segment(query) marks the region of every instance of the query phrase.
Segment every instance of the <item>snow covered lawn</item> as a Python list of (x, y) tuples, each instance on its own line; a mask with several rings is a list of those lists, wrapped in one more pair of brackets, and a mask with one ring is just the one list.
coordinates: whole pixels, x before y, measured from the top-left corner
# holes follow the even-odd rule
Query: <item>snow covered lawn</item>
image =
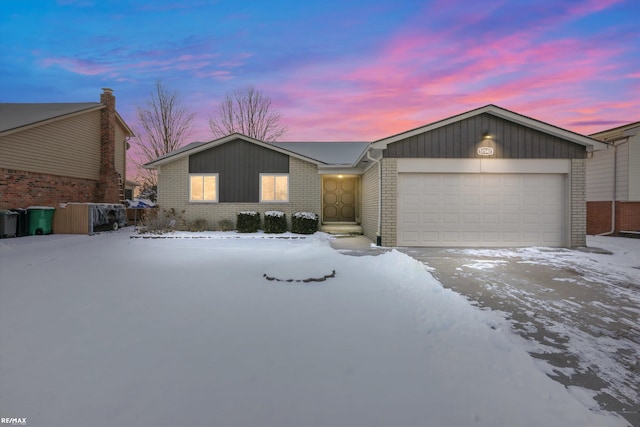
[(322, 234), (304, 239), (268, 239), (261, 235), (208, 234), (206, 239), (130, 239), (128, 230), (91, 236), (39, 236), (0, 240), (0, 417), (26, 417), (27, 426), (294, 426), (625, 426), (623, 419), (590, 411), (561, 385), (548, 378), (521, 346), (521, 339), (504, 329), (496, 316), (476, 308), (454, 292), (443, 288), (418, 261), (396, 251), (377, 256), (350, 257), (332, 250)]

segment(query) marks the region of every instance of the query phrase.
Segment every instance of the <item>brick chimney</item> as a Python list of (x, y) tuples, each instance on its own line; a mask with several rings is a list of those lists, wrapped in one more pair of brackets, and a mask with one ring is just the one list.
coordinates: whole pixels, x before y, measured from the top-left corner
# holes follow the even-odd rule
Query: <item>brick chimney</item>
[(96, 189), (95, 202), (100, 203), (118, 203), (120, 198), (120, 189), (119, 176), (115, 168), (115, 162), (116, 140), (115, 136), (116, 122), (115, 98), (113, 95), (113, 90), (109, 88), (103, 88), (103, 92), (100, 97), (100, 102), (106, 106), (101, 111), (101, 120), (100, 169), (98, 183)]

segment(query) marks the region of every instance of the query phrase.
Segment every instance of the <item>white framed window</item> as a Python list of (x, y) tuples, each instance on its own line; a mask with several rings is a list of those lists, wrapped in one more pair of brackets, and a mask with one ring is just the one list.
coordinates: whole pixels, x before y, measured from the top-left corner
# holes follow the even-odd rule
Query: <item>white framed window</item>
[(218, 173), (214, 174), (189, 174), (189, 200), (192, 202), (218, 202)]
[(289, 202), (289, 174), (260, 174), (260, 202)]

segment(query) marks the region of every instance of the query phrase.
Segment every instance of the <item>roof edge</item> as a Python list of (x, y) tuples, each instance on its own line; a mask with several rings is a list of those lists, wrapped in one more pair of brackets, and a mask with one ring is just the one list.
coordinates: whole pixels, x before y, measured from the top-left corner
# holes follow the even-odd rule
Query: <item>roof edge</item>
[(164, 164), (169, 163), (184, 157), (230, 142), (236, 139), (241, 139), (247, 142), (284, 154), (300, 159), (304, 161), (318, 165), (325, 165), (325, 163), (302, 155), (294, 152), (247, 136), (239, 133), (235, 133), (213, 140), (183, 151), (174, 150), (175, 154), (169, 153), (142, 166), (147, 169), (153, 169)]
[(415, 135), (433, 130), (453, 123), (486, 113), (553, 135), (586, 147), (588, 151), (602, 150), (607, 147), (602, 142), (590, 137), (544, 122), (503, 108), (493, 104), (489, 104), (484, 106), (456, 115), (427, 124), (417, 128), (374, 141), (371, 146), (374, 148), (384, 149), (390, 144)]
[[(9, 129), (0, 132), (0, 136), (4, 136), (36, 127), (44, 125), (58, 121), (64, 119), (88, 113), (93, 111), (97, 111), (107, 107), (103, 104), (98, 104), (99, 105), (94, 105), (85, 109), (80, 110), (69, 113), (63, 114), (34, 122), (25, 125), (19, 126)], [(127, 125), (127, 129), (129, 129)]]

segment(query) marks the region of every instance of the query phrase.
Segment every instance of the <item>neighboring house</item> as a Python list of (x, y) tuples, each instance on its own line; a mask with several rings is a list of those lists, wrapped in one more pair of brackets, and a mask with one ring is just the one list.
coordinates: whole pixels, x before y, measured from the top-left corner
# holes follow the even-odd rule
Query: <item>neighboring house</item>
[(136, 181), (129, 180), (126, 180), (124, 186), (124, 197), (126, 200), (130, 200), (134, 199), (136, 193), (136, 189), (140, 186), (139, 185)]
[(0, 209), (27, 207), (33, 205), (41, 205), (57, 207), (59, 203), (74, 202), (118, 203), (122, 198), (126, 181), (126, 152), (129, 138), (133, 133), (115, 109), (115, 99), (111, 89), (104, 88), (99, 102), (77, 103), (0, 103)]
[(158, 203), (162, 209), (184, 212), (185, 220), (206, 219), (212, 228), (222, 219), (235, 219), (236, 212), (244, 210), (282, 210), (289, 216), (298, 210), (319, 213), (322, 226), (358, 226), (367, 237), (384, 246), (462, 246), (495, 247), (539, 245), (554, 246), (584, 246), (586, 242), (585, 163), (588, 152), (607, 147), (596, 140), (535, 120), (493, 105), (489, 105), (456, 116), (370, 143), (267, 143), (237, 134), (204, 143), (193, 143), (148, 163), (146, 167), (158, 170)]
[(592, 153), (587, 161), (587, 234), (617, 234), (623, 232), (640, 232), (640, 121), (626, 125), (591, 135), (591, 137), (606, 143), (608, 149)]

